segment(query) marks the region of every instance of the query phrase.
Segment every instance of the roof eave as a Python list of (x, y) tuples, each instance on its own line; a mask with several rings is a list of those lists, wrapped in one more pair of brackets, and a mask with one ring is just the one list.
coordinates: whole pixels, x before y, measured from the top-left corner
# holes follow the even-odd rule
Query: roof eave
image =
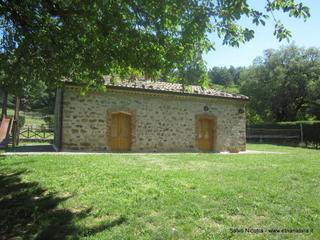
[[(134, 91), (143, 92), (155, 93), (162, 94), (178, 95), (187, 96), (199, 97), (221, 99), (231, 100), (238, 101), (242, 101), (247, 102), (249, 101), (249, 97), (243, 98), (232, 97), (222, 96), (218, 96), (203, 94), (199, 94), (183, 92), (177, 92), (164, 90), (150, 89), (135, 88), (122, 86), (109, 85), (105, 85), (106, 89), (107, 88), (118, 90)], [(70, 82), (65, 82), (65, 85), (70, 86), (76, 86), (80, 87), (82, 85)]]
[(148, 92), (153, 93), (157, 93), (162, 94), (160, 93), (174, 95), (192, 96), (196, 97), (215, 98), (231, 100), (249, 101), (249, 98), (239, 98), (235, 97), (219, 96), (210, 95), (202, 94), (198, 94), (183, 92), (178, 92), (163, 90), (151, 89), (133, 88), (129, 87), (119, 86), (106, 85), (106, 88), (123, 90), (132, 91)]

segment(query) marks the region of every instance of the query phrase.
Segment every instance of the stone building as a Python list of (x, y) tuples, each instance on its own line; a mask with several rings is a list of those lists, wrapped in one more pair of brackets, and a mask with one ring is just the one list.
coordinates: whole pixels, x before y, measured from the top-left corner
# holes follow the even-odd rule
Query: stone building
[(229, 151), (233, 152), (244, 151), (246, 147), (245, 124), (245, 115), (244, 108), (248, 98), (242, 95), (226, 93), (212, 89), (203, 90), (200, 86), (191, 86), (184, 88), (182, 85), (162, 82), (140, 81), (131, 82), (127, 81), (117, 84), (106, 83), (106, 92), (92, 91), (81, 97), (79, 87), (68, 83), (64, 88), (57, 91), (56, 108), (56, 124), (54, 145), (57, 150), (66, 151), (72, 150), (81, 151), (111, 151), (154, 152), (196, 152), (200, 151), (209, 152)]

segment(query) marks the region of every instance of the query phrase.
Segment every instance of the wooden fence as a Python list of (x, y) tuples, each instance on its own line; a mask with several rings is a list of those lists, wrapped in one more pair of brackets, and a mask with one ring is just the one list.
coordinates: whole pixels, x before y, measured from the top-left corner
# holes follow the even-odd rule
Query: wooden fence
[(20, 140), (25, 141), (52, 141), (54, 136), (54, 130), (50, 128), (35, 128), (31, 126), (27, 126), (20, 129), (19, 136)]
[(246, 131), (246, 135), (247, 139), (255, 139), (260, 141), (267, 140), (294, 140), (303, 142), (303, 130), (302, 128), (298, 129), (274, 129), (254, 128), (247, 128)]
[[(267, 140), (292, 140), (299, 141), (303, 142), (303, 128), (297, 129), (276, 129), (254, 128), (246, 128), (246, 138), (249, 140), (253, 139), (254, 140), (264, 141)], [(52, 141), (54, 136), (54, 130), (51, 128), (37, 128), (30, 126), (26, 126), (20, 129), (19, 136), (20, 140), (25, 141)]]

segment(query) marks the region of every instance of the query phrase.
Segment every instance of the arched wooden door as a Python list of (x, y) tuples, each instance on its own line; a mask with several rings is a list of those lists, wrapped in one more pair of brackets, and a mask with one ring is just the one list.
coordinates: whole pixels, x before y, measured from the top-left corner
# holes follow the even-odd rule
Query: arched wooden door
[(198, 118), (197, 127), (197, 137), (198, 147), (200, 151), (213, 151), (214, 149), (215, 140), (216, 136), (215, 129), (216, 131), (215, 123), (214, 119), (203, 117), (205, 118)]
[(129, 151), (131, 147), (131, 116), (130, 114), (122, 113), (113, 113), (115, 114), (111, 114), (111, 150), (114, 151)]

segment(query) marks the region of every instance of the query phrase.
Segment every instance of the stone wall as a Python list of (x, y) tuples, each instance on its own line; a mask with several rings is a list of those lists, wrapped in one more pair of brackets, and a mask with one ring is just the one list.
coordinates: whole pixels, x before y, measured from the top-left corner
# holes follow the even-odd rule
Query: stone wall
[[(108, 89), (105, 93), (91, 92), (84, 96), (79, 96), (79, 88), (68, 86), (64, 89), (63, 104), (62, 143), (62, 150), (101, 151), (110, 151), (110, 147), (108, 143), (108, 134), (110, 130), (110, 114), (113, 112), (127, 112), (132, 114), (132, 119), (133, 123), (132, 128), (132, 141), (131, 150), (135, 152), (168, 152), (197, 151), (196, 140), (196, 117), (202, 114), (209, 116), (215, 117), (217, 125), (216, 130), (216, 135), (215, 151), (228, 151), (245, 150), (246, 139), (245, 132), (245, 113), (239, 113), (239, 109), (244, 107), (245, 102), (237, 100), (167, 94), (163, 93), (152, 94), (148, 92)], [(206, 112), (204, 109), (205, 106), (209, 106)]]

